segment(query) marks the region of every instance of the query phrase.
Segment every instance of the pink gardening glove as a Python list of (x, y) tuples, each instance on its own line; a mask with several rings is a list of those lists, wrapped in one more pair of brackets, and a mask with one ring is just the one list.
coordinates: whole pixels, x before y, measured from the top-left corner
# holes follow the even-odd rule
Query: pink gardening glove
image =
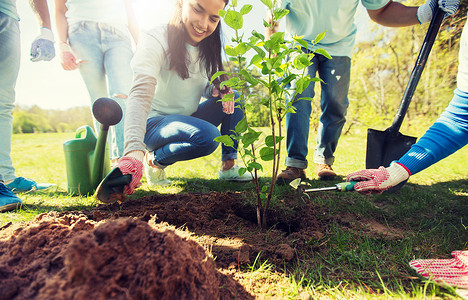
[(410, 175), (410, 171), (406, 167), (401, 164), (397, 163), (392, 163), (387, 169), (382, 166), (377, 169), (367, 169), (355, 172), (348, 175), (346, 181), (360, 181), (354, 185), (354, 189), (359, 192), (363, 194), (379, 194), (388, 189), (408, 179)]
[(412, 260), (409, 264), (417, 273), (426, 278), (428, 278), (440, 283), (463, 288), (468, 288), (468, 251), (453, 251), (451, 255), (455, 257), (451, 259), (424, 259)]
[[(218, 97), (218, 96), (222, 98), (227, 94), (232, 94), (233, 92), (231, 88), (229, 87), (224, 86), (222, 90), (220, 92), (219, 87), (220, 86), (215, 85), (212, 94), (213, 97)], [(231, 101), (222, 101), (223, 111), (224, 113), (228, 114), (232, 114), (234, 111), (235, 101), (233, 100)]]
[(129, 184), (125, 186), (124, 193), (129, 195), (134, 193), (135, 189), (141, 186), (141, 180), (143, 173), (143, 163), (135, 157), (128, 156), (124, 156), (118, 160), (117, 166), (121, 171), (123, 175), (130, 174), (132, 175), (132, 180)]

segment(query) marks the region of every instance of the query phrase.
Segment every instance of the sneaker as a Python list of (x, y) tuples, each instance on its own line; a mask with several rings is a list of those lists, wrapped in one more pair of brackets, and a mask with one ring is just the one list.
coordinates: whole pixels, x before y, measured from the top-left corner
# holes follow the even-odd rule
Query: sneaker
[(171, 185), (172, 183), (171, 181), (167, 179), (164, 169), (149, 166), (147, 163), (144, 163), (144, 169), (147, 182), (150, 187), (154, 188), (154, 187)]
[(318, 177), (322, 180), (329, 180), (334, 179), (334, 178), (336, 175), (331, 166), (327, 164), (316, 164), (316, 169)]
[(0, 183), (0, 212), (4, 212), (13, 210), (17, 208), (19, 206), (21, 206), (22, 202), (20, 198), (19, 198), (9, 189), (2, 183)]
[(287, 166), (285, 170), (284, 170), (278, 175), (276, 180), (276, 184), (281, 185), (287, 185), (292, 181), (299, 178), (302, 180), (307, 180), (304, 169), (293, 167)]
[(250, 181), (254, 180), (251, 174), (252, 173), (246, 172), (242, 175), (243, 176), (239, 175), (239, 171), (240, 167), (238, 165), (234, 165), (233, 167), (228, 170), (224, 171), (220, 170), (218, 178), (221, 180), (232, 181), (238, 181), (243, 182)]
[(32, 180), (27, 178), (21, 177), (17, 177), (10, 183), (5, 185), (13, 192), (16, 193), (34, 191), (41, 191), (46, 190), (57, 185), (48, 183), (39, 184)]

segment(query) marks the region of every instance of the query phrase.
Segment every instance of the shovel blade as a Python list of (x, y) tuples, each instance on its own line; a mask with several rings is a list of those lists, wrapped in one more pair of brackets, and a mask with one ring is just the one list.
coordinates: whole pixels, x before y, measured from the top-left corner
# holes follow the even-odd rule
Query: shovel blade
[(415, 143), (417, 139), (416, 137), (407, 136), (400, 133), (395, 134), (388, 131), (390, 130), (381, 131), (373, 129), (368, 129), (366, 157), (366, 169), (375, 169), (381, 166), (388, 167), (392, 161), (396, 160), (402, 157), (411, 147)]
[(96, 190), (95, 197), (102, 202), (107, 204), (112, 203), (116, 201), (121, 201), (125, 200), (124, 187), (130, 183), (132, 179), (132, 175), (128, 174), (124, 175), (118, 167), (117, 167), (112, 170), (109, 173), (100, 183)]
[(297, 178), (293, 180), (288, 184), (295, 190), (297, 190), (300, 186), (301, 182), (301, 178)]

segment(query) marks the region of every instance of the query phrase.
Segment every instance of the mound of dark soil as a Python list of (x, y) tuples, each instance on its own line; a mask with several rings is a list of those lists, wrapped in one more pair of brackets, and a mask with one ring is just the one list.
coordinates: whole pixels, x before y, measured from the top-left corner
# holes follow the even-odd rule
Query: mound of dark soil
[(194, 241), (181, 238), (172, 231), (152, 228), (148, 223), (133, 219), (123, 218), (98, 224), (83, 217), (65, 215), (60, 217), (52, 214), (44, 215), (25, 228), (18, 228), (10, 239), (0, 244), (0, 299), (25, 299), (29, 298), (46, 299), (213, 299), (219, 298), (219, 284), (213, 260), (207, 256), (203, 248)]

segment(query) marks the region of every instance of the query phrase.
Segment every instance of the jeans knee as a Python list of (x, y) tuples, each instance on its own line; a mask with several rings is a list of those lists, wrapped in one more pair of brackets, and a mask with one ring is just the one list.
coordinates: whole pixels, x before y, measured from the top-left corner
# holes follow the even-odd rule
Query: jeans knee
[(208, 155), (215, 151), (219, 145), (219, 142), (215, 141), (216, 137), (220, 136), (220, 132), (215, 127), (214, 129), (216, 130), (207, 130), (207, 132), (202, 135), (200, 139), (196, 142), (197, 146), (201, 152), (205, 153), (205, 155)]

